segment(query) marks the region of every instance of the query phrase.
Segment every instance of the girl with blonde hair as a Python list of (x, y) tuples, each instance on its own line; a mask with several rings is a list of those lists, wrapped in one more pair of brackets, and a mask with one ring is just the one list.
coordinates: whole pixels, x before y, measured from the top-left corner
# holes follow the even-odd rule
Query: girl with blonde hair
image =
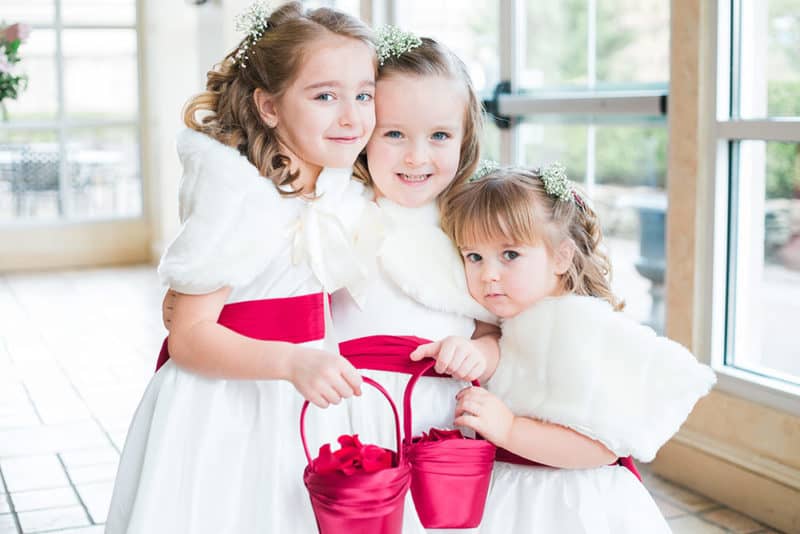
[(442, 225), (461, 254), (470, 295), (501, 320), (500, 359), (485, 388), (468, 388), (459, 392), (455, 423), (478, 432), (499, 447), (481, 532), (504, 533), (543, 532), (608, 534), (670, 531), (654, 502), (633, 471), (615, 464), (616, 459), (631, 455), (640, 461), (651, 462), (660, 446), (676, 432), (698, 399), (707, 393), (715, 381), (714, 373), (678, 344), (618, 313), (622, 305), (609, 286), (610, 262), (602, 250), (602, 233), (594, 210), (568, 180), (563, 166), (553, 165), (541, 171), (501, 167), (454, 190), (444, 203)]
[[(341, 351), (363, 374), (380, 382), (399, 403), (403, 396), (404, 389), (417, 359), (439, 354), (435, 371), (449, 376), (425, 376), (417, 383), (412, 400), (414, 436), (433, 428), (452, 428), (456, 393), (470, 380), (483, 376), (487, 361), (497, 359), (496, 327), (480, 322), (494, 319), (470, 297), (460, 272), (461, 261), (439, 224), (439, 202), (450, 189), (469, 179), (478, 163), (482, 111), (463, 62), (442, 43), (389, 27), (378, 33), (379, 68), (376, 89), (376, 129), (356, 167), (356, 176), (369, 186), (376, 203), (362, 225), (361, 241), (375, 243), (371, 251), (370, 274), (362, 302), (343, 290), (332, 294), (333, 320)], [(386, 447), (394, 449), (394, 425), (385, 403), (367, 389), (363, 393), (375, 402), (358, 399), (348, 403), (351, 431)], [(404, 533), (424, 532), (409, 493), (404, 516)]]

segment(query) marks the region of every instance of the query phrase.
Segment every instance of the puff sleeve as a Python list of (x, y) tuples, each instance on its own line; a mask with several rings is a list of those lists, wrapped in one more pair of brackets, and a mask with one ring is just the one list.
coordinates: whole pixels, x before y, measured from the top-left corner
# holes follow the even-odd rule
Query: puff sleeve
[(205, 294), (226, 286), (239, 286), (247, 283), (265, 269), (278, 250), (287, 245), (287, 226), (297, 212), (299, 205), (294, 200), (281, 197), (272, 182), (262, 177), (251, 163), (234, 149), (194, 130), (184, 130), (178, 135), (177, 148), (183, 167), (179, 196), (180, 230), (163, 255), (158, 270), (161, 281), (177, 291), (190, 294)]

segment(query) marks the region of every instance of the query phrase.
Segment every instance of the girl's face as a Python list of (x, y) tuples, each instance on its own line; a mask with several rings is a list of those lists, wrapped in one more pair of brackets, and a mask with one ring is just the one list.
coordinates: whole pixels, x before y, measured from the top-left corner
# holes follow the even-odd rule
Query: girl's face
[(529, 245), (511, 244), (490, 240), (485, 242), (460, 247), (465, 267), (466, 278), (469, 291), (473, 298), (491, 312), (501, 318), (513, 317), (546, 297), (558, 295), (560, 291), (560, 275), (566, 272), (568, 265), (554, 258), (544, 245)]
[(376, 126), (367, 148), (367, 159), (370, 176), (374, 182), (377, 198), (384, 197), (405, 207), (418, 207), (434, 200), (454, 179), (459, 165), (460, 149), (464, 133), (464, 118), (467, 101), (466, 87), (459, 81), (439, 76), (423, 76), (393, 75), (377, 81)]
[(315, 179), (322, 167), (345, 168), (351, 166), (369, 139), (375, 124), (374, 96), (375, 84), (375, 54), (369, 47), (356, 39), (335, 35), (327, 35), (312, 43), (305, 53), (306, 57), (295, 79), (281, 96), (268, 104), (270, 114), (262, 115), (267, 123), (274, 125), (283, 148), (301, 174), (301, 179), (307, 176)]

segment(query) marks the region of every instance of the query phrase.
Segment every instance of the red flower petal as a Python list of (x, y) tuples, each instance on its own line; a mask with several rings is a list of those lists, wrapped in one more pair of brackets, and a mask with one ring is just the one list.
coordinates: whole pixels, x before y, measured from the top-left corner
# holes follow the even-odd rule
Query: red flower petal
[(392, 466), (392, 452), (380, 447), (373, 445), (366, 445), (362, 450), (362, 458), (363, 470), (366, 472), (374, 472), (389, 468)]

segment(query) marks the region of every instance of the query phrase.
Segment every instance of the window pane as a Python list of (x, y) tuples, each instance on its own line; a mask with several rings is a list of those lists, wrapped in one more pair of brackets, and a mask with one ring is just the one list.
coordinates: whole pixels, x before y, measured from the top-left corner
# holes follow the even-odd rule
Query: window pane
[(61, 0), (61, 14), (63, 24), (68, 25), (72, 24), (91, 25), (136, 25), (136, 8), (135, 0)]
[(664, 85), (669, 78), (668, 48), (669, 44), (669, 3), (662, 0), (569, 0), (561, 2), (543, 2), (539, 0), (527, 0), (526, 5), (526, 30), (521, 34), (520, 50), (523, 60), (520, 87), (530, 89), (605, 87), (625, 85)]
[(9, 24), (20, 22), (32, 25), (52, 25), (55, 21), (55, 13), (54, 0), (4, 0), (2, 10), (2, 21)]
[(27, 87), (16, 100), (5, 100), (10, 119), (14, 121), (20, 120), (47, 119), (55, 119), (57, 114), (58, 101), (56, 75), (55, 34), (54, 30), (35, 29), (27, 40), (19, 47), (20, 61), (15, 68), (28, 76)]
[(746, 118), (761, 118), (769, 116), (800, 116), (800, 0), (742, 0), (739, 76), (739, 116)]
[(525, 122), (520, 126), (522, 165), (541, 166), (557, 160), (566, 165), (568, 176), (582, 187), (598, 214), (613, 267), (612, 287), (616, 295), (626, 302), (625, 313), (663, 333), (664, 317), (663, 305), (665, 266), (666, 161), (667, 132), (662, 122), (651, 125), (537, 123)]
[(481, 159), (493, 160), (499, 162), (501, 161), (501, 154), (500, 150), (501, 138), (501, 131), (490, 118), (485, 116), (484, 121), (483, 135), (481, 139)]
[(497, 2), (485, 0), (466, 2), (462, 0), (408, 0), (397, 4), (397, 19), (400, 27), (414, 32), (421, 36), (434, 38), (451, 48), (465, 63), (477, 91), (492, 90), (499, 81), (499, 47), (498, 42), (499, 8)]
[(47, 220), (59, 217), (61, 210), (61, 199), (59, 195), (59, 150), (57, 132), (53, 130), (40, 131), (10, 130), (0, 130), (0, 224), (22, 220)]
[(68, 131), (67, 154), (67, 172), (69, 188), (67, 196), (71, 216), (77, 218), (139, 216), (142, 212), (142, 197), (139, 167), (139, 149), (137, 131), (133, 128), (94, 128)]
[(733, 341), (732, 349), (727, 352), (726, 364), (800, 383), (800, 344), (797, 340), (796, 330), (800, 313), (800, 144), (757, 141), (744, 141), (738, 145), (739, 165), (734, 171), (737, 178), (735, 182), (738, 201), (731, 215), (735, 232), (730, 263), (733, 275), (728, 299), (734, 307), (728, 335)]
[(66, 114), (73, 119), (135, 119), (138, 107), (137, 78), (136, 30), (65, 30), (63, 34), (65, 93)]

